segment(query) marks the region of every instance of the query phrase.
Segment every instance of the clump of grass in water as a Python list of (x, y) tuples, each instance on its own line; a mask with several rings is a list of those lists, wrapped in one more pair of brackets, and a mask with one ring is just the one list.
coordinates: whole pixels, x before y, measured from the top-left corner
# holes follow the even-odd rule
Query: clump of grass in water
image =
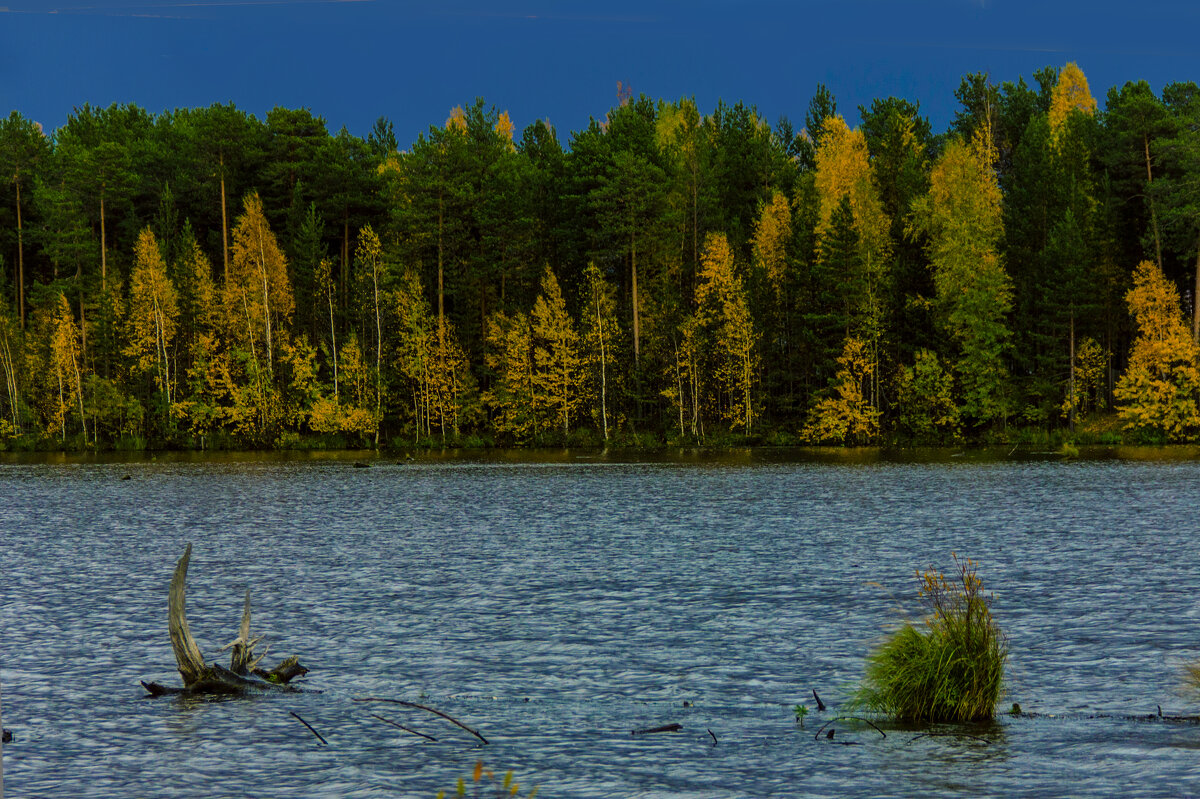
[(985, 593), (974, 561), (953, 556), (957, 571), (950, 579), (932, 570), (916, 574), (921, 583), (920, 595), (930, 611), (921, 624), (906, 623), (868, 657), (865, 680), (852, 704), (904, 721), (925, 722), (955, 722), (991, 719), (1001, 693), (1004, 668), (1008, 653), (1007, 639), (990, 614), (991, 596)]

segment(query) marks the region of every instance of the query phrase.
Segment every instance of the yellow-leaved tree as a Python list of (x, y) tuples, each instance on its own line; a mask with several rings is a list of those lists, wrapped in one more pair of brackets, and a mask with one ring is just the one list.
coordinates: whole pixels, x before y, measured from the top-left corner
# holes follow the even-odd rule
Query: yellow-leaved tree
[(267, 221), (261, 201), (256, 192), (245, 197), (243, 214), (239, 217), (233, 232), (232, 257), (224, 288), (224, 303), (231, 333), (236, 341), (247, 346), (256, 364), (265, 363), (267, 375), (274, 375), (274, 358), (294, 309), (294, 301), (285, 258)]
[(373, 369), (364, 356), (356, 335), (351, 334), (340, 350), (340, 371), (343, 381), (341, 399), (337, 406), (336, 421), (339, 432), (364, 438), (373, 435), (379, 423), (374, 412)]
[(497, 118), (494, 129), (497, 135), (504, 140), (506, 147), (511, 151), (515, 151), (514, 136), (515, 126), (507, 110), (500, 112)]
[(729, 421), (731, 429), (751, 433), (756, 412), (754, 405), (753, 389), (756, 382), (758, 365), (757, 340), (742, 280), (735, 270), (734, 254), (725, 234), (709, 233), (701, 257), (701, 269), (696, 294), (699, 317), (711, 336), (713, 372), (719, 392), (717, 403), (721, 417)]
[(571, 419), (580, 403), (581, 361), (579, 353), (579, 337), (562, 296), (559, 284), (551, 269), (547, 265), (541, 280), (542, 292), (537, 298), (530, 316), (530, 322), (533, 344), (535, 398), (537, 409), (544, 414), (548, 422), (561, 427), (564, 436), (569, 435)]
[(581, 353), (583, 369), (583, 391), (589, 399), (593, 416), (606, 442), (609, 437), (609, 411), (618, 372), (613, 368), (622, 340), (617, 315), (616, 289), (605, 278), (595, 263), (589, 263), (585, 272), (586, 286), (584, 294), (584, 306), (581, 312)]
[(190, 248), (184, 255), (178, 271), (180, 278), (180, 303), (184, 310), (183, 318), (191, 321), (191, 326), (185, 330), (187, 362), (185, 395), (171, 407), (176, 418), (184, 424), (191, 435), (197, 438), (202, 449), (206, 447), (208, 438), (226, 419), (232, 400), (230, 392), (231, 381), (227, 350), (222, 346), (219, 334), (222, 316), (217, 289), (212, 277), (212, 263), (193, 240)]
[(464, 415), (475, 407), (476, 385), (465, 350), (459, 342), (457, 333), (452, 323), (444, 317), (438, 320), (433, 352), (431, 383), (431, 417), (438, 426), (444, 442), (448, 430), (457, 436)]
[(18, 343), (20, 334), (18, 320), (8, 314), (0, 302), (0, 371), (4, 371), (5, 391), (4, 396), (7, 412), (0, 419), (0, 442), (7, 436), (20, 434), (22, 430), (20, 414), (21, 392), (17, 377), (24, 369), (22, 349)]
[(175, 376), (172, 370), (171, 350), (175, 338), (178, 314), (177, 291), (169, 278), (154, 232), (148, 226), (140, 234), (134, 249), (134, 262), (130, 279), (130, 293), (126, 321), (128, 333), (125, 355), (131, 359), (133, 371), (138, 374), (153, 374), (156, 387), (164, 397), (168, 414), (172, 405)]
[(1143, 260), (1133, 272), (1133, 287), (1125, 297), (1138, 332), (1130, 353), (1128, 368), (1118, 381), (1114, 391), (1120, 417), (1128, 430), (1174, 442), (1195, 440), (1200, 432), (1200, 345), (1196, 344), (1182, 314), (1178, 292), (1156, 265)]
[(419, 277), (415, 270), (406, 269), (391, 294), (396, 322), (394, 358), (395, 368), (402, 378), (411, 402), (414, 427), (414, 440), (431, 434), (433, 350), (436, 345), (432, 310), (424, 295)]
[[(872, 405), (878, 406), (878, 381), (880, 352), (882, 348), (886, 313), (885, 290), (892, 247), (890, 235), (891, 223), (886, 213), (873, 177), (866, 137), (861, 129), (850, 130), (842, 116), (834, 114), (824, 120), (817, 145), (815, 183), (818, 201), (817, 240), (821, 259), (827, 268), (848, 269), (834, 278), (839, 282), (835, 290), (844, 296), (848, 312), (850, 334), (865, 340), (873, 381), (869, 388)], [(837, 242), (846, 236), (838, 227), (840, 209), (849, 209), (855, 241), (852, 253), (842, 252)]]
[(878, 437), (880, 412), (872, 407), (867, 395), (867, 389), (871, 382), (873, 366), (866, 342), (860, 338), (850, 337), (846, 339), (842, 355), (837, 360), (839, 366), (831, 392), (812, 407), (807, 424), (801, 435), (811, 443), (844, 445), (869, 443)]
[(1068, 391), (1061, 408), (1064, 418), (1070, 418), (1071, 413), (1078, 419), (1082, 419), (1093, 410), (1103, 410), (1106, 406), (1105, 395), (1107, 370), (1111, 359), (1110, 353), (1091, 337), (1084, 337), (1076, 349), (1073, 387), (1074, 396)]
[(49, 341), (50, 364), (53, 370), (53, 379), (57, 387), (57, 397), (48, 432), (59, 432), (65, 443), (67, 415), (73, 406), (78, 407), (80, 424), (84, 439), (87, 439), (86, 417), (83, 402), (83, 384), (80, 362), (80, 333), (68, 300), (60, 293), (57, 299)]
[(487, 323), (485, 365), (494, 373), (490, 389), (484, 393), (483, 399), (490, 409), (496, 431), (513, 436), (518, 441), (526, 441), (539, 434), (538, 419), (535, 409), (537, 389), (534, 380), (534, 369), (532, 353), (532, 335), (528, 317), (521, 312), (511, 316), (499, 311), (489, 316)]
[(1012, 283), (1001, 261), (1000, 244), (1004, 232), (1000, 189), (994, 169), (995, 155), (989, 132), (980, 127), (969, 144), (957, 139), (949, 143), (932, 171), (929, 193), (914, 202), (911, 232), (925, 233), (936, 293), (935, 312), (941, 328), (953, 341), (956, 351), (948, 358), (963, 396), (959, 407), (965, 418), (978, 425), (990, 423), (1004, 415), (1006, 408), (1004, 390), (1007, 374), (1003, 358), (1010, 334), (1005, 320), (1012, 303)]
[(381, 241), (369, 224), (360, 229), (355, 259), (361, 274), (364, 278), (369, 276), (371, 291), (371, 307), (373, 312), (374, 342), (374, 415), (376, 420), (375, 437), (375, 445), (378, 446), (379, 432), (378, 424), (382, 417), (382, 326), (380, 306), (380, 287), (383, 277), (383, 254)]
[(1075, 62), (1070, 62), (1060, 71), (1058, 80), (1052, 92), (1049, 113), (1049, 120), (1052, 132), (1056, 137), (1072, 113), (1077, 112), (1090, 116), (1095, 114), (1098, 104), (1090, 92), (1087, 80), (1082, 71)]
[(763, 203), (755, 229), (753, 239), (753, 254), (755, 266), (764, 273), (777, 298), (782, 294), (788, 266), (788, 247), (792, 234), (792, 220), (790, 204), (782, 192), (774, 191), (769, 201)]
[(243, 211), (234, 228), (231, 258), (222, 293), (225, 328), (223, 337), (233, 350), (227, 363), (229, 395), (233, 401), (227, 413), (235, 431), (244, 441), (258, 445), (274, 442), (286, 415), (275, 378), (276, 354), (282, 351), (294, 307), (294, 301), (285, 258), (267, 221), (261, 201), (255, 192), (246, 196)]
[(678, 412), (679, 436), (686, 436), (690, 432), (691, 438), (698, 439), (703, 436), (703, 427), (700, 412), (700, 400), (702, 389), (701, 370), (704, 336), (703, 328), (698, 314), (688, 314), (672, 333), (671, 342), (673, 354), (673, 381), (660, 392)]

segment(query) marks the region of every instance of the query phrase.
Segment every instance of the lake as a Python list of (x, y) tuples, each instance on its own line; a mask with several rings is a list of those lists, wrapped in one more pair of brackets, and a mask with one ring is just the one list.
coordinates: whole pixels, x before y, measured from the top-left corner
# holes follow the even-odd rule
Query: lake
[[(1182, 688), (1182, 666), (1200, 655), (1200, 461), (1190, 449), (1085, 453), (1085, 459), (962, 453), (675, 453), (637, 460), (589, 453), (510, 454), (385, 459), (366, 453), (95, 458), (17, 458), (0, 461), (0, 684), (3, 720), (17, 738), (4, 747), (4, 786), (12, 797), (430, 797), (469, 776), (477, 759), (544, 797), (1002, 796), (1179, 796), (1200, 793), (1200, 725), (1141, 717), (1200, 713), (1200, 696)], [(867, 653), (903, 616), (918, 617), (916, 569), (952, 567), (951, 552), (976, 559), (1011, 647), (1004, 708), (1016, 700), (1027, 714), (985, 725), (906, 728), (835, 722), (836, 738), (813, 737), (858, 683)], [(218, 700), (148, 699), (138, 680), (179, 684), (165, 623), (167, 584), (187, 541), (193, 544), (187, 599), (191, 630), (210, 661), (235, 636), (247, 587), (254, 607), (253, 632), (267, 635), (269, 664), (294, 653), (310, 668), (305, 693)], [(409, 700), (441, 710), (482, 733), (488, 745), (429, 712), (353, 699), (369, 696)], [(373, 713), (438, 739), (433, 742), (388, 725)], [(633, 736), (631, 731), (670, 724), (679, 731)], [(791, 710), (800, 701), (811, 709), (801, 729)], [(302, 717), (329, 742), (324, 746), (292, 714)], [(816, 712), (814, 687), (831, 709)]]

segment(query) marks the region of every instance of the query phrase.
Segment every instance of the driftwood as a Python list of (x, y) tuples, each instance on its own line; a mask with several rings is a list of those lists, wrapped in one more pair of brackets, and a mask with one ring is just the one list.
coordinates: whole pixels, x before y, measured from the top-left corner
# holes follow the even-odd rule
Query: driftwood
[(309, 672), (294, 656), (286, 659), (269, 671), (257, 667), (267, 650), (260, 655), (255, 655), (255, 646), (262, 641), (262, 636), (250, 637), (250, 595), (247, 589), (238, 637), (220, 651), (232, 650), (229, 669), (206, 662), (190, 632), (186, 614), (186, 578), (192, 547), (189, 542), (175, 569), (168, 592), (168, 630), (178, 669), (183, 681), (183, 687), (171, 687), (145, 681), (141, 683), (151, 696), (174, 694), (243, 694), (266, 690), (300, 690), (289, 682)]
[(324, 745), (328, 745), (328, 743), (312, 725), (296, 713), (293, 711), (289, 711), (291, 715), (302, 723)]
[(359, 702), (383, 702), (423, 710), (447, 720), (473, 735), (486, 745), (488, 741), (479, 732), (447, 714), (431, 707), (409, 701), (377, 697), (352, 697), (352, 701)]
[(683, 728), (678, 722), (657, 727), (635, 730), (631, 731), (631, 735), (640, 735), (679, 731)]
[(375, 718), (397, 728), (430, 741), (436, 742), (437, 738), (412, 729), (380, 715), (372, 713), (371, 715)]
[[(838, 716), (828, 721), (819, 728), (814, 735), (814, 740), (818, 739), (822, 731), (823, 731), (832, 724), (839, 721), (853, 720), (867, 724), (880, 734), (883, 738), (887, 737), (886, 733), (875, 724), (868, 719), (857, 716)], [(826, 737), (831, 740), (834, 736), (835, 729), (830, 729)]]

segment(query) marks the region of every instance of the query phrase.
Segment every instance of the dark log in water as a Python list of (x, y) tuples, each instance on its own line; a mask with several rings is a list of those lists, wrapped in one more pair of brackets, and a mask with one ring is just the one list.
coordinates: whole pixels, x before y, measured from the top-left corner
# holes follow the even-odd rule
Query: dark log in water
[(668, 732), (674, 732), (682, 730), (681, 724), (675, 723), (657, 727), (637, 730), (631, 732), (632, 735), (641, 735)]

